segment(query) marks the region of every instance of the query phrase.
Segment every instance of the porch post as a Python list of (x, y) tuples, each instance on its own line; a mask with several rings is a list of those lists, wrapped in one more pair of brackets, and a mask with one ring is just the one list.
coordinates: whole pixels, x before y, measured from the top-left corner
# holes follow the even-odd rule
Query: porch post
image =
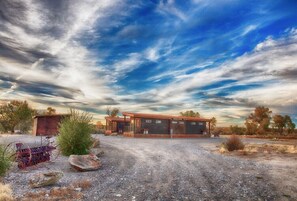
[(135, 134), (135, 118), (134, 116), (133, 126), (134, 124), (133, 134)]
[(126, 128), (126, 116), (124, 114), (124, 127), (123, 132), (125, 132)]
[(208, 122), (209, 124), (209, 130), (208, 134), (211, 135), (210, 132), (210, 121)]

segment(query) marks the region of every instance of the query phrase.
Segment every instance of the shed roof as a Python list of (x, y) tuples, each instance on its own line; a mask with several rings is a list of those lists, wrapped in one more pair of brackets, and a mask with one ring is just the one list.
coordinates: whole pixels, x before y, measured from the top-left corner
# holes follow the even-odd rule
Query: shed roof
[(203, 121), (207, 122), (212, 121), (209, 119), (197, 117), (178, 116), (170, 115), (151, 114), (139, 113), (125, 112), (121, 113), (125, 116), (133, 117), (146, 118), (161, 119), (165, 119), (182, 120), (199, 121)]
[(121, 117), (114, 117), (106, 116), (105, 119), (109, 121), (113, 121), (122, 122), (127, 121), (125, 122), (130, 122), (130, 119), (126, 118), (126, 121), (125, 118)]
[(35, 115), (33, 118), (44, 117), (49, 117), (62, 116), (70, 116), (70, 114), (43, 114), (39, 115)]

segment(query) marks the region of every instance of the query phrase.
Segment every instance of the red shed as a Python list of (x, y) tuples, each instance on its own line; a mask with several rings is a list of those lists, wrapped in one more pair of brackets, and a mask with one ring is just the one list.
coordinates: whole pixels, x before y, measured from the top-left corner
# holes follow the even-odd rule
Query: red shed
[(45, 136), (57, 135), (58, 133), (58, 128), (59, 124), (63, 118), (70, 116), (69, 114), (54, 114), (50, 115), (38, 115), (34, 116), (33, 129), (33, 135), (40, 136)]

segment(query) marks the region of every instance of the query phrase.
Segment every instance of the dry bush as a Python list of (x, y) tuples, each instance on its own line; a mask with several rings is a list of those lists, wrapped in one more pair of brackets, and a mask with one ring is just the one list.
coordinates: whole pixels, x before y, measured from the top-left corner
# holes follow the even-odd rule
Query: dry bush
[(234, 135), (230, 136), (227, 140), (224, 145), (227, 150), (229, 151), (240, 150), (244, 149), (244, 145), (243, 143), (238, 136)]
[(47, 193), (44, 191), (40, 191), (36, 192), (29, 192), (24, 196), (23, 200), (27, 201), (32, 200), (42, 200), (44, 197), (45, 199), (45, 197)]
[(9, 185), (8, 184), (4, 184), (0, 183), (0, 201), (10, 201), (14, 200), (12, 196), (12, 191)]
[(80, 180), (82, 181), (77, 181), (72, 184), (73, 187), (76, 188), (82, 188), (80, 189), (85, 190), (91, 187), (91, 182), (88, 180)]
[(72, 187), (62, 187), (60, 188), (55, 188), (51, 189), (49, 195), (51, 196), (49, 197), (64, 198), (65, 200), (70, 199), (72, 198), (76, 200), (79, 199), (80, 199), (84, 196), (83, 195), (82, 193), (77, 191)]
[(292, 145), (274, 144), (249, 144), (245, 146), (244, 151), (248, 152), (249, 153), (264, 153), (269, 154), (273, 153), (284, 154), (296, 154), (297, 152), (297, 147), (296, 145)]
[(60, 201), (64, 201), (81, 200), (83, 197), (83, 193), (76, 191), (74, 187), (60, 187), (62, 188), (57, 187), (56, 188), (52, 188), (50, 191), (46, 191), (30, 192), (25, 195), (21, 200), (24, 201), (54, 201), (58, 200)]

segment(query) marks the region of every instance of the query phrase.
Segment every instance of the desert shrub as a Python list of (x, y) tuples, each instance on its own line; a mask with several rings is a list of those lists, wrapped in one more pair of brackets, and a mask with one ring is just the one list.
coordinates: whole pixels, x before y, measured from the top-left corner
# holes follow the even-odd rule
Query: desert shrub
[(60, 150), (61, 150), (62, 154), (68, 156), (72, 154), (79, 155), (87, 154), (89, 151), (92, 144), (91, 134), (92, 130), (92, 126), (91, 122), (92, 120), (92, 116), (88, 113), (85, 112), (81, 113), (75, 110), (71, 109), (70, 112), (70, 117), (63, 119), (60, 124), (59, 129), (59, 135), (57, 138)]
[(80, 189), (85, 190), (91, 187), (92, 185), (92, 183), (88, 180), (80, 180), (78, 181), (77, 181), (73, 183), (72, 184), (73, 187), (76, 188), (82, 188)]
[(240, 150), (244, 149), (244, 145), (243, 143), (238, 136), (234, 135), (230, 136), (227, 140), (224, 145), (227, 150), (229, 151)]
[(6, 146), (7, 145), (0, 145), (0, 176), (4, 176), (6, 172), (7, 172), (11, 165), (11, 162), (10, 153), (5, 150)]
[(47, 201), (54, 201), (61, 200), (65, 201), (80, 200), (84, 197), (82, 192), (80, 192), (76, 191), (74, 187), (68, 186), (70, 187), (56, 187), (52, 188), (49, 190), (44, 190), (32, 192), (29, 192), (23, 196), (21, 200), (24, 201), (30, 201), (34, 200), (42, 201), (46, 200)]
[(0, 183), (0, 201), (12, 201), (13, 199), (12, 195), (12, 191), (9, 185), (8, 184), (4, 184)]
[(236, 125), (234, 126), (231, 125), (230, 128), (231, 134), (240, 135), (241, 135), (245, 134), (246, 130), (244, 127), (240, 127)]

